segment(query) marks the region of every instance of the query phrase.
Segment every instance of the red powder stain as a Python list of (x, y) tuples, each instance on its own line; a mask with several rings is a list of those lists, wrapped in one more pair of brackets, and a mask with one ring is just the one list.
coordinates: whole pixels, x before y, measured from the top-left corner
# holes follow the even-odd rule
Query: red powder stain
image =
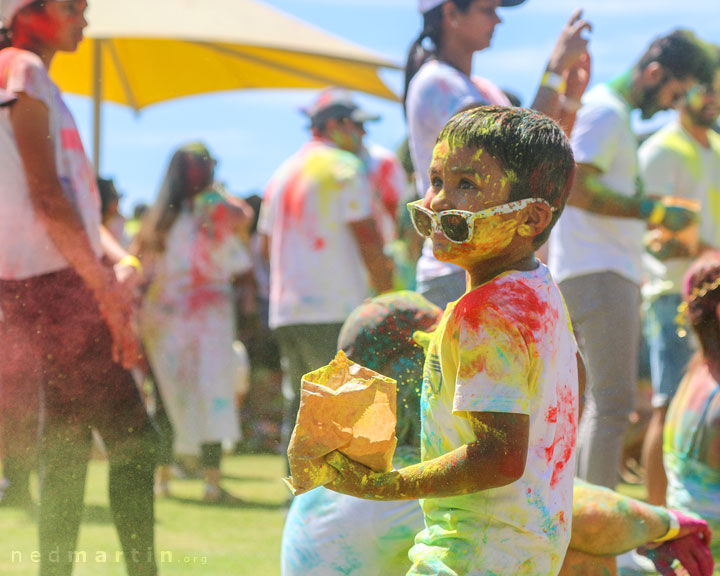
[[(512, 340), (513, 346), (523, 346), (524, 350), (532, 354), (536, 348), (535, 343), (545, 337), (546, 327), (552, 323), (549, 316), (553, 309), (543, 300), (536, 290), (521, 279), (504, 280), (500, 278), (477, 288), (464, 296), (457, 305), (455, 318), (458, 326), (462, 323), (470, 333), (486, 334), (491, 338), (497, 333), (498, 342), (506, 340), (507, 326), (516, 326), (525, 344), (519, 343), (516, 338)], [(475, 372), (484, 372), (496, 378), (503, 377), (498, 371), (506, 369), (506, 364), (495, 355), (479, 348), (476, 354), (467, 354), (461, 367), (461, 376), (466, 377)], [(521, 350), (510, 350), (506, 348), (505, 353), (521, 356), (525, 352)]]
[(555, 457), (550, 485), (554, 487), (561, 478), (574, 451), (576, 442), (577, 424), (575, 410), (575, 402), (573, 391), (567, 386), (559, 391), (556, 419), (556, 426), (555, 435), (552, 446), (546, 450), (549, 465)]
[(549, 408), (547, 413), (546, 416), (546, 422), (553, 423), (557, 422), (558, 409), (557, 405)]
[(564, 522), (565, 524), (565, 518), (564, 511), (560, 511), (558, 515), (559, 523), (563, 524)]
[(283, 212), (288, 221), (302, 222), (304, 213), (305, 197), (307, 189), (302, 178), (297, 177), (288, 182), (283, 197)]
[(326, 245), (326, 241), (322, 238), (317, 237), (319, 238), (316, 238), (313, 244), (313, 249), (316, 251), (320, 251), (324, 249)]
[(469, 328), (476, 331), (482, 330), (486, 317), (483, 311), (488, 308), (495, 310), (508, 320), (512, 324), (525, 332), (523, 336), (532, 341), (541, 339), (549, 320), (548, 315), (550, 309), (548, 303), (542, 300), (535, 289), (520, 281), (511, 282), (490, 282), (466, 294), (457, 305), (458, 315), (467, 323)]

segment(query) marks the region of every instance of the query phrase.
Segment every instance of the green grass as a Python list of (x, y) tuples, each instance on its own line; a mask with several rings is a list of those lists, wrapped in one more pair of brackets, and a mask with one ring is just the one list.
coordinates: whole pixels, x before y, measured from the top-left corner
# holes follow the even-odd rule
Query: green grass
[[(172, 480), (171, 487), (173, 498), (158, 499), (156, 505), (156, 535), (161, 576), (199, 575), (206, 576), (252, 575), (275, 576), (280, 574), (279, 555), (282, 530), (288, 493), (280, 479), (284, 471), (282, 457), (267, 455), (228, 456), (223, 460), (224, 486), (244, 501), (239, 507), (207, 506), (200, 502), (203, 488), (201, 480)], [(107, 462), (94, 459), (90, 465), (85, 501), (86, 505), (78, 549), (86, 553), (87, 560), (76, 564), (74, 576), (125, 576), (124, 564), (115, 557), (119, 547), (107, 501)], [(33, 516), (20, 510), (0, 509), (0, 573), (4, 576), (36, 576), (38, 567), (30, 556), (37, 548), (36, 527)], [(618, 491), (633, 498), (644, 499), (644, 486), (621, 484)]]
[[(200, 502), (203, 488), (201, 480), (174, 480), (171, 484), (173, 498), (156, 500), (156, 536), (160, 573), (164, 576), (199, 574), (205, 576), (254, 575), (274, 576), (280, 573), (279, 557), (281, 533), (285, 515), (284, 503), (289, 495), (280, 479), (283, 474), (283, 461), (280, 456), (262, 455), (227, 456), (223, 461), (224, 487), (243, 500), (241, 505), (234, 507), (208, 506)], [(87, 559), (76, 564), (73, 576), (125, 576), (124, 562), (116, 560), (116, 553), (120, 549), (110, 514), (107, 497), (107, 462), (99, 460), (91, 461), (85, 501), (86, 505), (78, 549), (86, 553)], [(31, 553), (37, 550), (36, 524), (32, 515), (19, 510), (1, 509), (0, 517), (0, 575), (37, 575), (38, 565), (31, 559)]]

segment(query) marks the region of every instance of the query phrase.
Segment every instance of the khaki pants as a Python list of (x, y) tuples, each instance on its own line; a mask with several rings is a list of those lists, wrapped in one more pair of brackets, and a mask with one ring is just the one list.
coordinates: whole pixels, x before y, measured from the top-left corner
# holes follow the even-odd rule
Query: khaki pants
[(585, 395), (585, 407), (578, 433), (578, 477), (591, 483), (614, 489), (617, 483), (625, 431), (629, 423), (629, 416), (634, 408), (637, 376), (637, 352), (640, 333), (640, 291), (636, 284), (612, 272), (603, 272), (564, 280), (559, 285), (565, 299), (587, 367), (588, 379)]

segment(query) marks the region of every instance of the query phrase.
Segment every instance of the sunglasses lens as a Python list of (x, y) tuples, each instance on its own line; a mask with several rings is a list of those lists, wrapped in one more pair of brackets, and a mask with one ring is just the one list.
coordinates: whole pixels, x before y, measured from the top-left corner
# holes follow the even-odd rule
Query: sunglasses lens
[(466, 242), (469, 238), (470, 232), (468, 222), (465, 216), (457, 214), (445, 214), (441, 216), (440, 221), (445, 236), (449, 239), (456, 242)]
[(418, 208), (413, 206), (411, 210), (411, 216), (414, 224), (418, 232), (425, 237), (429, 237), (432, 233), (432, 220), (430, 216)]

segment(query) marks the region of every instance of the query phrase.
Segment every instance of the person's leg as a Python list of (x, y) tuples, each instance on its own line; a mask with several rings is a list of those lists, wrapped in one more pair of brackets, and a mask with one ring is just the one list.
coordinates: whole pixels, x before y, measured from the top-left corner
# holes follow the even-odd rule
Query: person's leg
[(32, 504), (29, 488), (30, 471), (37, 465), (39, 433), (39, 391), (41, 380), (36, 342), (32, 336), (35, 332), (36, 312), (24, 296), (24, 283), (3, 281), (0, 285), (0, 349), (2, 353), (0, 364), (0, 436), (3, 474), (4, 478), (0, 498), (0, 506), (23, 506)]
[(585, 395), (586, 402), (578, 434), (578, 476), (594, 484), (614, 488), (617, 482), (624, 433), (628, 425), (628, 418), (633, 409), (637, 374), (637, 350), (639, 334), (639, 289), (635, 284), (613, 273), (599, 273), (563, 281), (560, 285), (587, 364), (588, 383)]
[[(90, 447), (90, 427), (98, 428), (108, 451), (110, 505), (129, 574), (133, 576), (153, 576), (157, 573), (154, 554), (153, 474), (157, 453), (157, 432), (149, 417), (132, 375), (113, 362), (111, 351), (112, 338), (90, 292), (74, 272), (65, 271), (52, 277), (39, 293), (46, 305), (42, 319), (43, 348), (47, 353), (44, 364), (44, 441), (41, 461), (43, 475), (40, 522), (41, 548), (51, 552), (55, 543), (71, 552), (75, 544), (82, 506), (84, 478)], [(71, 573), (55, 571), (51, 561), (41, 566), (42, 576)], [(65, 507), (66, 522), (57, 521)]]
[[(76, 303), (66, 297), (71, 275), (64, 271), (31, 278), (15, 283), (3, 282), (1, 288), (4, 319), (3, 341), (13, 329), (23, 328), (24, 343), (31, 352), (24, 358), (10, 354), (14, 361), (23, 361), (33, 365), (43, 388), (39, 397), (41, 438), (40, 453), (40, 508), (38, 522), (38, 532), (40, 559), (40, 575), (45, 576), (66, 576), (72, 572), (73, 556), (81, 517), (87, 461), (90, 453), (90, 430), (80, 418), (79, 404), (67, 401), (66, 388), (74, 385), (77, 352), (84, 346), (87, 336), (84, 330), (82, 305), (76, 313)], [(5, 365), (3, 372), (13, 378), (24, 370), (14, 371), (12, 366)], [(20, 413), (27, 408), (20, 403), (15, 407)]]
[(276, 333), (281, 352), (281, 360), (283, 371), (283, 394), (285, 401), (282, 435), (283, 441), (282, 449), (286, 454), (291, 434), (295, 425), (300, 402), (300, 390), (303, 376), (309, 372), (328, 364), (333, 358), (337, 350), (337, 342), (342, 323), (330, 323), (326, 324), (299, 325), (277, 328)]
[(153, 576), (157, 573), (154, 538), (154, 475), (159, 449), (159, 432), (150, 419), (131, 375), (115, 363), (105, 369), (102, 382), (95, 382), (95, 386), (104, 388), (104, 393), (91, 400), (86, 400), (93, 409), (92, 423), (98, 430), (107, 448), (109, 463), (109, 495), (110, 507), (126, 563), (128, 574), (132, 576)]
[(204, 474), (204, 479), (205, 483), (203, 501), (210, 503), (232, 503), (239, 500), (221, 487), (221, 472), (222, 450), (222, 443), (218, 442), (212, 443), (206, 443), (201, 446), (201, 455), (200, 459)]
[[(281, 432), (281, 444), (280, 449), (282, 454), (286, 456), (289, 442), (295, 423), (300, 401), (299, 393), (302, 377), (306, 373), (298, 341), (297, 326), (284, 326), (276, 329), (275, 334), (279, 345), (281, 357), (283, 408), (283, 414)], [(286, 470), (289, 474), (289, 465), (286, 459)]]
[(156, 477), (155, 490), (156, 495), (161, 496), (170, 496), (169, 482), (172, 476), (173, 452), (173, 444), (174, 434), (172, 424), (167, 413), (160, 389), (153, 376), (153, 389), (155, 409), (154, 408), (153, 419), (159, 431), (158, 466)]
[(653, 411), (643, 446), (642, 457), (645, 473), (648, 503), (660, 506), (665, 505), (667, 482), (662, 453), (663, 429), (669, 404), (675, 394), (693, 353), (690, 337), (681, 338), (678, 334), (675, 319), (682, 299), (680, 295), (672, 294), (661, 296), (649, 304), (646, 311), (645, 328), (650, 357), (650, 366), (653, 389)]
[(305, 369), (305, 373), (315, 370), (330, 363), (337, 353), (337, 345), (340, 332), (342, 327), (342, 323), (328, 323), (324, 324), (299, 326), (299, 344)]
[(40, 510), (38, 522), (39, 549), (41, 561), (40, 576), (69, 576), (72, 572), (75, 551), (82, 514), (87, 466), (91, 449), (91, 430), (71, 413), (72, 407), (58, 400), (58, 389), (48, 389), (44, 393), (48, 408), (43, 414), (42, 437), (40, 448)]

